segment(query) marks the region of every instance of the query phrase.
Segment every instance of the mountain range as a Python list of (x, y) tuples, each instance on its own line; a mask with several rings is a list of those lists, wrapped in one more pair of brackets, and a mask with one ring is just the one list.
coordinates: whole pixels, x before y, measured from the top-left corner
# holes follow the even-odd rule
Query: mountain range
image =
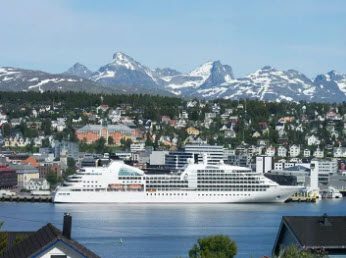
[(319, 75), (312, 79), (295, 70), (279, 70), (270, 66), (266, 66), (244, 77), (236, 78), (231, 66), (223, 64), (219, 61), (206, 62), (189, 73), (183, 73), (170, 68), (157, 68), (153, 70), (137, 61), (124, 53), (118, 52), (114, 54), (111, 62), (102, 66), (96, 71), (92, 71), (80, 63), (75, 64), (65, 72), (58, 74), (52, 74), (44, 72), (10, 67), (0, 67), (0, 91), (65, 91), (78, 91), (110, 93), (144, 93), (171, 96), (192, 97), (208, 99), (222, 98), (227, 99), (257, 99), (269, 101), (294, 101), (323, 102), (341, 102), (346, 101), (346, 74), (340, 74), (333, 71)]

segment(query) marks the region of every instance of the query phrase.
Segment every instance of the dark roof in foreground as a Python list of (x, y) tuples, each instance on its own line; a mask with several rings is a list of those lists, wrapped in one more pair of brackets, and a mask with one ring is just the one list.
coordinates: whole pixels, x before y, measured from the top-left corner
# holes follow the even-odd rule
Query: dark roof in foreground
[(284, 216), (283, 221), (286, 225), (291, 231), (302, 246), (309, 248), (321, 248), (319, 247), (334, 249), (346, 249), (346, 216), (330, 216), (324, 215), (322, 216)]
[(82, 245), (75, 241), (71, 239), (69, 239), (62, 235), (62, 232), (51, 224), (49, 222), (47, 225), (41, 228), (37, 231), (33, 233), (19, 243), (13, 246), (2, 254), (1, 258), (25, 258), (37, 253), (44, 249), (48, 245), (60, 240), (61, 241), (74, 248), (77, 252), (81, 253), (81, 255), (92, 258), (100, 258), (100, 257)]

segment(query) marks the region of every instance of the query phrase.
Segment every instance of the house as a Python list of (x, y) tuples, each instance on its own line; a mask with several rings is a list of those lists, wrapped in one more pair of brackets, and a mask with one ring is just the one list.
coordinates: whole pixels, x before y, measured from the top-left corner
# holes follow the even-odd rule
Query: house
[(39, 177), (39, 170), (31, 165), (11, 165), (12, 168), (16, 170), (17, 178), (18, 189), (26, 188), (27, 185), (31, 179), (38, 179)]
[(37, 191), (44, 190), (48, 190), (50, 189), (50, 185), (47, 180), (43, 178), (38, 178), (40, 179), (33, 179), (29, 180), (29, 181), (26, 185), (25, 189), (32, 191), (39, 190)]
[(195, 136), (195, 137), (199, 135), (200, 131), (197, 129), (193, 127), (188, 127), (186, 130), (187, 134), (190, 135)]
[(98, 113), (101, 112), (106, 112), (109, 108), (109, 106), (105, 104), (102, 104), (96, 108), (96, 112)]
[(36, 257), (41, 258), (45, 257), (58, 258), (98, 258), (100, 257), (87, 248), (71, 238), (72, 216), (65, 212), (63, 224), (63, 231), (61, 231), (51, 224), (49, 223), (35, 232), (3, 232), (8, 238), (6, 245), (7, 247), (0, 257), (1, 258), (19, 258)]
[(266, 148), (265, 155), (267, 156), (274, 157), (276, 152), (276, 151), (275, 147), (271, 146), (270, 146)]
[(16, 171), (12, 168), (6, 165), (0, 164), (0, 189), (8, 189), (15, 188), (17, 185), (17, 178)]
[(317, 136), (313, 135), (312, 135), (308, 137), (307, 138), (307, 142), (308, 146), (317, 145), (319, 145), (321, 142)]
[(346, 236), (345, 232), (346, 224), (346, 216), (329, 216), (325, 214), (322, 216), (283, 216), (272, 251), (273, 256), (277, 256), (287, 247), (291, 245), (295, 245), (299, 248), (318, 252), (322, 250), (330, 257), (346, 257)]
[(322, 150), (318, 147), (313, 153), (313, 156), (316, 158), (323, 158), (324, 156), (324, 151)]
[(278, 157), (286, 157), (287, 155), (287, 149), (283, 146), (279, 146), (277, 149), (277, 153)]
[(308, 149), (304, 149), (303, 154), (304, 157), (310, 157), (311, 155), (311, 151)]
[(290, 157), (298, 157), (300, 154), (300, 146), (293, 144), (295, 145), (290, 146), (289, 149), (289, 153)]
[(346, 157), (346, 148), (344, 147), (339, 146), (339, 147), (334, 148), (333, 151), (333, 157), (337, 158), (341, 158)]

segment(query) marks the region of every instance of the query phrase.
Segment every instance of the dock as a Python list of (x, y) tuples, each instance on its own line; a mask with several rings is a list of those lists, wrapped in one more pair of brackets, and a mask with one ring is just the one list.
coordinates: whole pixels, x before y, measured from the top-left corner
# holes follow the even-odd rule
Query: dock
[(1, 196), (0, 198), (0, 202), (52, 202), (52, 197), (50, 196), (29, 196), (31, 195), (24, 196), (17, 195), (13, 196)]
[(309, 194), (306, 192), (300, 192), (291, 196), (286, 202), (307, 202), (316, 203), (319, 199), (319, 197), (317, 195), (313, 194)]

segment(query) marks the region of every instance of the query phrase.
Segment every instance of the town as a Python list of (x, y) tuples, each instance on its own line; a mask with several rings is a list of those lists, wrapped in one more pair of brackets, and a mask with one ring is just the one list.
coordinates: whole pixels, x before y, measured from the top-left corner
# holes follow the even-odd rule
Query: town
[(253, 100), (221, 100), (207, 101), (194, 99), (186, 100), (178, 98), (143, 95), (109, 95), (78, 93), (26, 92), (19, 93), (3, 92), (0, 97), (0, 121), (1, 131), (0, 142), (1, 146), (0, 185), (3, 195), (16, 193), (26, 195), (49, 195), (57, 184), (83, 166), (94, 166), (101, 162), (105, 164), (111, 159), (120, 159), (149, 173), (172, 173), (182, 171), (189, 159), (198, 153), (201, 162), (203, 153), (207, 154), (211, 164), (223, 163), (247, 167), (262, 174), (281, 184), (309, 185), (311, 165), (318, 168), (318, 183), (327, 196), (346, 191), (346, 168), (345, 164), (346, 154), (346, 104), (328, 104), (283, 102), (279, 103)]

